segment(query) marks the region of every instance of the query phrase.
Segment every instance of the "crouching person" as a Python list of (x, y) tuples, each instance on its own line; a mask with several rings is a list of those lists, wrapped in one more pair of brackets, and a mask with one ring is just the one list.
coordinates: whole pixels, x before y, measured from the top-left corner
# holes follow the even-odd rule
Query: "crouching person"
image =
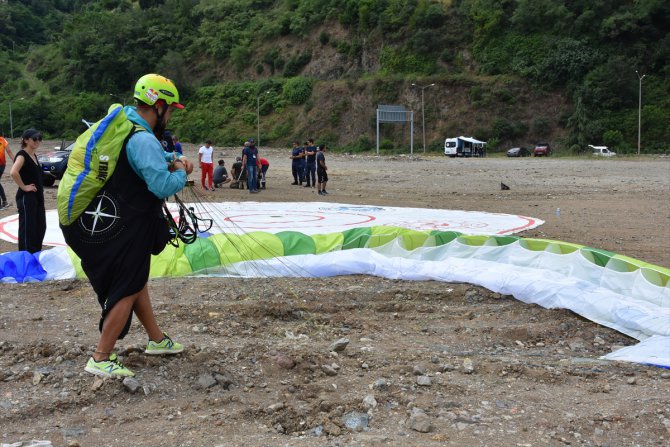
[(225, 184), (230, 183), (232, 179), (228, 175), (224, 160), (222, 159), (218, 161), (218, 166), (214, 170), (213, 178), (214, 188), (221, 188)]

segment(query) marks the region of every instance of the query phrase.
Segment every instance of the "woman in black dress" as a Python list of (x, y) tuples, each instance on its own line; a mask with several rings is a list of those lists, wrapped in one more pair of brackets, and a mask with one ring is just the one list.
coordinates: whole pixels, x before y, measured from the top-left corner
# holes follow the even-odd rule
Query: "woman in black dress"
[(36, 151), (42, 140), (42, 133), (32, 128), (27, 130), (22, 134), (21, 149), (15, 156), (10, 175), (18, 186), (16, 201), (19, 214), (19, 225), (18, 238), (19, 250), (33, 253), (41, 251), (46, 229), (46, 219), (44, 201), (44, 194), (42, 178), (42, 170), (37, 158)]

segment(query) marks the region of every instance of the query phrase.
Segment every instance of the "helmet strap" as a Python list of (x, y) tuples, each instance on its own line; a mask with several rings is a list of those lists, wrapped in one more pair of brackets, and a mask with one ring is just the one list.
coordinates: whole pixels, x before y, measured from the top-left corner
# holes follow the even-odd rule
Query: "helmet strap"
[(166, 124), (163, 119), (169, 107), (167, 103), (161, 101), (161, 105), (159, 110), (159, 106), (155, 104), (152, 108), (156, 114), (157, 120), (156, 124), (153, 130), (156, 137), (161, 141), (166, 128)]

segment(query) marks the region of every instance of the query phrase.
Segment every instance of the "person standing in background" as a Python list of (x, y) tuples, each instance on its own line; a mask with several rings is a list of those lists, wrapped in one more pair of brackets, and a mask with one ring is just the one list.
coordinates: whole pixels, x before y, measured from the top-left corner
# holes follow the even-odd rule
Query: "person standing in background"
[(249, 146), (244, 147), (242, 159), (243, 168), (247, 170), (247, 182), (249, 193), (258, 193), (259, 191), (257, 186), (258, 180), (258, 176), (259, 158), (258, 149), (256, 148), (254, 139), (249, 139)]
[(173, 135), (172, 137), (174, 149), (175, 153), (178, 153), (180, 157), (182, 154), (183, 156), (183, 150), (182, 146), (177, 137)]
[(41, 167), (37, 158), (36, 152), (42, 140), (42, 134), (34, 128), (29, 128), (22, 134), (21, 149), (16, 155), (10, 173), (12, 178), (19, 187), (16, 194), (16, 201), (19, 214), (19, 223), (18, 238), (19, 250), (34, 253), (41, 251), (43, 241), (46, 231), (46, 215), (44, 203), (44, 193)]
[(260, 163), (260, 167), (259, 178), (261, 185), (261, 189), (266, 189), (266, 174), (268, 170), (270, 165), (268, 160), (265, 158), (261, 157), (259, 163)]
[(292, 173), (294, 181), (291, 185), (299, 185), (301, 182), (301, 177), (302, 173), (300, 169), (301, 169), (301, 161), (304, 154), (298, 142), (294, 140), (292, 150), (290, 158), (292, 161)]
[[(201, 176), (201, 182), (203, 190), (213, 190), (213, 155), (214, 149), (212, 146), (212, 140), (206, 140), (205, 145), (199, 148), (199, 160), (202, 173)], [(205, 182), (208, 177), (208, 183)]]
[(314, 141), (310, 137), (307, 141), (305, 145), (305, 167), (304, 174), (306, 185), (305, 183), (304, 187), (312, 187), (316, 186), (316, 158), (317, 150), (314, 145)]
[[(6, 166), (6, 157), (8, 156), (14, 161), (14, 155), (10, 149), (9, 144), (3, 136), (0, 136), (0, 181), (4, 173)], [(6, 198), (5, 191), (0, 183), (0, 210), (8, 208), (10, 205)]]
[(318, 152), (316, 156), (317, 164), (318, 190), (318, 195), (328, 195), (328, 192), (326, 190), (326, 185), (328, 180), (327, 169), (324, 152), (326, 151), (327, 147), (323, 144), (321, 144), (318, 149)]

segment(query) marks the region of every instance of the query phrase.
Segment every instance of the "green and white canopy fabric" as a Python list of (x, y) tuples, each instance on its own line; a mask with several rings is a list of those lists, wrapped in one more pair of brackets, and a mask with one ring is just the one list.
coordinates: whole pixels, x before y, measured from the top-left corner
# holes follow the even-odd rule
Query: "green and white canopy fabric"
[[(471, 283), (547, 308), (565, 308), (597, 323), (609, 327), (641, 341), (639, 345), (609, 354), (606, 359), (630, 361), (670, 367), (670, 270), (609, 252), (566, 242), (505, 236), (465, 235), (459, 232), (421, 231), (396, 227), (363, 227), (336, 233), (307, 235), (299, 232), (280, 232), (276, 234), (257, 232), (235, 235), (222, 233), (199, 239), (191, 245), (168, 248), (152, 260), (152, 277), (195, 275), (260, 277), (317, 277), (364, 274), (396, 279)], [(84, 277), (77, 258), (69, 249), (57, 248), (41, 253), (40, 260), (52, 279)]]
[[(541, 220), (528, 217), (462, 211), (383, 207), (326, 203), (244, 203), (207, 204), (197, 210), (205, 218), (211, 219), (217, 224), (190, 245), (169, 246), (159, 255), (152, 258), (151, 274), (153, 278), (198, 275), (261, 277), (319, 277), (340, 275), (365, 274), (397, 279), (472, 283), (547, 308), (564, 308), (639, 340), (640, 344), (611, 353), (604, 358), (659, 365), (670, 368), (670, 270), (610, 252), (561, 241), (518, 238), (511, 234), (543, 224)], [(0, 282), (84, 278), (79, 259), (67, 247), (58, 246), (35, 255), (19, 252), (0, 255)], [(0, 220), (0, 237), (12, 240), (16, 215)], [(48, 214), (48, 226), (54, 231), (46, 233), (54, 245), (60, 245)]]

